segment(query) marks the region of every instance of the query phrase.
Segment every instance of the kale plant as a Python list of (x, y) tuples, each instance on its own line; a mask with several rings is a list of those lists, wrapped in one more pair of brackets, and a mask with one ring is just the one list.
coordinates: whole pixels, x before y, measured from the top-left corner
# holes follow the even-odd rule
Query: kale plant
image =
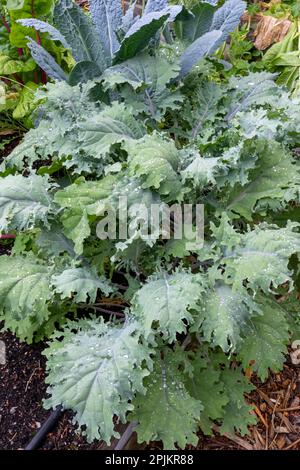
[[(254, 389), (244, 372), (248, 368), (264, 381), (270, 369), (276, 372), (282, 368), (290, 339), (300, 334), (299, 312), (295, 306), (299, 285), (299, 198), (300, 178), (297, 148), (300, 142), (299, 100), (290, 98), (275, 82), (272, 74), (261, 72), (219, 83), (215, 78), (214, 61), (207, 57), (236, 25), (245, 5), (237, 0), (227, 0), (221, 8), (203, 2), (199, 14), (183, 10), (168, 23), (169, 13), (144, 12), (156, 20), (137, 20), (118, 46), (118, 33), (107, 49), (114, 56), (98, 78), (73, 85), (64, 80), (48, 85), (36, 98), (42, 101), (36, 117), (36, 125), (3, 164), (0, 191), (0, 228), (2, 232), (15, 230), (17, 235), (11, 256), (0, 257), (0, 305), (5, 327), (27, 341), (49, 338), (46, 354), (49, 387), (45, 407), (50, 408), (60, 405), (73, 410), (89, 441), (117, 436), (115, 421), (135, 422), (139, 441), (161, 440), (166, 449), (197, 444), (199, 427), (205, 434), (212, 434), (215, 423), (221, 433), (246, 433), (255, 420), (244, 394)], [(135, 208), (141, 201), (148, 209), (154, 204), (169, 205), (204, 204), (204, 245), (190, 249), (185, 238), (165, 240), (161, 233), (145, 240), (145, 219)], [(117, 211), (120, 198), (127, 196), (130, 231), (121, 239), (100, 237), (97, 229), (110, 209)], [(107, 3), (101, 0), (92, 2), (92, 12), (100, 11)], [(156, 6), (168, 8), (164, 1), (148, 2), (148, 9)], [(151, 37), (140, 24), (151, 25)], [(118, 213), (116, 224), (121, 225), (122, 213)], [(121, 23), (111, 25), (114, 31), (118, 30)], [(135, 39), (141, 30), (142, 43)]]

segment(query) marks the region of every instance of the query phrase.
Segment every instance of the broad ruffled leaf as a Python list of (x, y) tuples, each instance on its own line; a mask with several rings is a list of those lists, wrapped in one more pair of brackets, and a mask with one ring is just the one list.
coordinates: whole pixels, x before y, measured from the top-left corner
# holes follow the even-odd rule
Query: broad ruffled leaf
[(243, 374), (241, 368), (229, 368), (228, 360), (225, 356), (222, 360), (220, 356), (219, 364), (225, 363), (228, 366), (221, 372), (221, 380), (224, 385), (224, 390), (229, 399), (228, 403), (224, 409), (224, 414), (220, 431), (221, 434), (228, 433), (234, 435), (236, 431), (242, 435), (248, 434), (249, 432), (248, 426), (256, 424), (256, 418), (251, 412), (253, 408), (247, 404), (244, 394), (252, 391), (254, 387)]
[(126, 418), (126, 413), (134, 407), (128, 402), (133, 399), (135, 392), (145, 393), (142, 379), (150, 373), (145, 366), (151, 369), (151, 349), (140, 340), (140, 332), (136, 323), (126, 323), (120, 326), (105, 323), (100, 319), (95, 319), (70, 322), (62, 333), (59, 333), (59, 339), (53, 341), (45, 352), (47, 359), (47, 369), (48, 373), (47, 382), (51, 384), (47, 392), (52, 396), (44, 402), (47, 408), (55, 407), (61, 403), (65, 409), (72, 409), (79, 426), (86, 426), (87, 439), (91, 442), (95, 439), (102, 439), (109, 443), (111, 437), (120, 437), (114, 429), (114, 415), (124, 422)]
[[(158, 118), (164, 113), (167, 108), (176, 109), (182, 98), (177, 90), (170, 89), (168, 85), (172, 79), (176, 78), (180, 70), (179, 66), (176, 62), (172, 64), (161, 58), (157, 57), (152, 57), (145, 53), (107, 69), (103, 75), (106, 88), (113, 88), (117, 85), (123, 85), (121, 92), (129, 105), (131, 104), (134, 110), (138, 112), (145, 112), (153, 118)], [(123, 86), (128, 84), (134, 91)]]
[(53, 255), (59, 255), (65, 252), (69, 254), (73, 259), (77, 257), (74, 250), (74, 244), (64, 235), (62, 231), (62, 227), (58, 224), (54, 223), (49, 228), (49, 230), (43, 229), (40, 233), (37, 239), (37, 245), (48, 254)]
[(81, 255), (83, 252), (83, 245), (85, 240), (90, 236), (91, 232), (87, 213), (85, 209), (78, 207), (80, 208), (68, 209), (64, 211), (61, 217), (61, 222), (64, 228), (64, 233), (68, 238), (74, 242), (74, 250), (77, 255)]
[(136, 430), (138, 437), (138, 442), (148, 442), (152, 440), (161, 440), (165, 450), (175, 449), (175, 444), (184, 449), (188, 443), (196, 446), (198, 441), (197, 431), (200, 414), (203, 408), (201, 402), (191, 396), (184, 385), (183, 376), (179, 369), (179, 363), (182, 356), (177, 357), (177, 353), (169, 349), (163, 351), (163, 359), (158, 357), (155, 362), (153, 371), (144, 381), (145, 387), (147, 391), (145, 396), (140, 394), (133, 400), (134, 410), (129, 419), (138, 423)]
[(214, 184), (216, 183), (216, 177), (220, 171), (224, 171), (226, 167), (222, 162), (220, 158), (215, 157), (209, 158), (204, 158), (200, 156), (198, 150), (192, 149), (189, 153), (188, 157), (184, 163), (190, 162), (182, 172), (183, 183), (187, 183), (188, 181), (192, 181), (195, 187), (202, 187), (207, 185), (211, 183)]
[(282, 368), (287, 350), (287, 346), (289, 339), (289, 326), (285, 318), (285, 314), (281, 306), (276, 302), (264, 297), (258, 298), (261, 309), (262, 315), (256, 317), (252, 319), (251, 326), (252, 330), (244, 338), (238, 353), (238, 357), (242, 362), (245, 369), (250, 366), (262, 380), (267, 379), (269, 368), (276, 373)]
[(201, 330), (206, 341), (213, 346), (220, 346), (224, 352), (234, 351), (241, 341), (241, 337), (242, 333), (248, 325), (253, 314), (259, 312), (259, 308), (253, 301), (246, 291), (234, 292), (232, 288), (221, 281), (217, 281), (213, 289), (209, 290), (200, 302), (201, 306), (195, 320), (195, 325), (192, 326), (192, 330), (197, 331)]
[(115, 178), (109, 175), (98, 182), (92, 181), (82, 181), (73, 184), (62, 190), (58, 191), (55, 195), (55, 202), (60, 206), (66, 209), (63, 213), (61, 221), (64, 227), (64, 234), (75, 243), (75, 253), (82, 254), (84, 241), (91, 233), (88, 219), (88, 215), (102, 214), (104, 210), (105, 206), (103, 202), (110, 195), (112, 188), (115, 183)]
[(289, 262), (291, 255), (300, 251), (300, 234), (298, 229), (298, 224), (289, 222), (285, 228), (280, 228), (264, 225), (258, 226), (253, 230), (246, 233), (241, 237), (241, 243), (232, 250), (227, 252), (224, 260), (227, 266), (226, 272), (232, 281), (235, 289), (240, 289), (244, 282), (247, 281), (249, 286), (255, 291), (263, 290), (266, 293), (282, 284), (289, 282), (291, 290), (293, 285), (292, 276), (293, 272), (289, 268)]
[[(37, 100), (43, 100), (44, 105), (40, 107), (40, 118), (38, 122), (38, 126), (26, 133), (23, 142), (17, 146), (5, 161), (7, 167), (12, 167), (16, 166), (20, 170), (24, 168), (24, 159), (30, 167), (36, 160), (43, 159), (48, 160), (50, 154), (63, 160), (64, 165), (68, 166), (81, 165), (89, 168), (91, 164), (91, 159), (84, 151), (84, 145), (81, 145), (78, 140), (78, 121), (82, 121), (83, 117), (95, 114), (99, 109), (98, 101), (92, 102), (92, 95), (97, 85), (92, 82), (75, 86), (71, 86), (65, 82), (61, 82), (59, 87), (54, 84), (48, 83), (46, 90), (39, 90), (36, 97)], [(82, 160), (79, 160), (79, 154)]]
[(175, 340), (178, 333), (182, 333), (186, 331), (186, 324), (193, 323), (193, 317), (190, 311), (197, 307), (197, 303), (203, 294), (205, 287), (205, 283), (201, 276), (196, 275), (186, 272), (178, 272), (171, 275), (164, 273), (149, 278), (147, 283), (136, 293), (132, 302), (132, 310), (134, 315), (143, 326), (146, 338), (151, 335), (155, 325), (166, 341), (171, 342)]
[(229, 399), (224, 390), (224, 385), (221, 380), (221, 370), (213, 364), (209, 362), (208, 358), (202, 356), (202, 352), (198, 350), (192, 361), (192, 376), (186, 379), (186, 387), (191, 395), (202, 403), (203, 407), (203, 411), (201, 412), (200, 423), (201, 430), (208, 435), (212, 434), (213, 420), (220, 420), (224, 414), (224, 406), (228, 403)]
[(90, 303), (95, 302), (98, 289), (102, 291), (106, 296), (113, 291), (106, 278), (100, 278), (95, 271), (87, 268), (81, 268), (72, 268), (64, 270), (61, 274), (53, 276), (51, 281), (54, 287), (56, 292), (60, 294), (62, 298), (71, 298), (74, 293), (77, 293), (74, 297), (76, 302), (86, 302), (88, 295)]
[(253, 105), (255, 106), (267, 104), (277, 102), (280, 92), (280, 90), (274, 82), (274, 74), (266, 72), (262, 72), (260, 73), (251, 73), (245, 77), (231, 77), (229, 84), (229, 89), (231, 89), (230, 100), (232, 103), (226, 117), (227, 121), (231, 121), (237, 113), (248, 108)]
[(220, 110), (218, 104), (223, 95), (223, 90), (216, 83), (209, 81), (204, 81), (194, 90), (190, 101), (187, 102), (185, 106), (185, 118), (190, 125), (191, 129), (191, 138), (194, 140), (202, 129), (203, 125), (207, 123), (207, 121), (214, 122), (217, 114)]
[(90, 0), (90, 9), (94, 25), (95, 25), (105, 51), (110, 60), (119, 47), (119, 42), (116, 33), (120, 28), (122, 23), (122, 9), (120, 0)]
[(105, 157), (113, 144), (121, 143), (127, 140), (142, 138), (145, 133), (145, 126), (133, 116), (131, 109), (115, 102), (111, 107), (107, 107), (101, 112), (95, 113), (95, 115), (87, 118), (79, 126), (79, 140), (89, 154), (95, 158), (100, 159)]
[(47, 177), (32, 175), (28, 177), (24, 177), (21, 175), (10, 175), (1, 179), (0, 190), (0, 232), (9, 229), (25, 230), (32, 227), (40, 222), (47, 225), (47, 218), (49, 214), (53, 209), (52, 204), (52, 197), (50, 192), (53, 187), (50, 183)]
[(150, 136), (148, 135), (137, 141), (129, 141), (123, 146), (128, 153), (128, 157), (129, 171), (131, 176), (135, 176), (142, 179), (142, 188), (156, 188), (161, 195), (169, 195), (170, 199), (174, 200), (178, 197), (181, 187), (178, 174), (176, 172), (178, 165), (178, 151), (175, 146), (174, 141), (163, 139), (155, 133)]
[(265, 214), (268, 208), (279, 209), (292, 199), (296, 199), (300, 180), (300, 175), (299, 170), (294, 164), (288, 151), (282, 148), (280, 144), (273, 142), (271, 146), (268, 142), (252, 144), (247, 150), (250, 158), (252, 152), (252, 158), (256, 160), (256, 167), (248, 173), (248, 181), (244, 184), (236, 184), (231, 191), (226, 191), (226, 196), (220, 200), (224, 208), (226, 205), (226, 210), (244, 217), (248, 220), (252, 220), (252, 213), (258, 212)]
[(49, 266), (41, 262), (32, 255), (24, 257), (20, 256), (0, 256), (0, 317), (5, 323), (5, 328), (17, 334), (20, 339), (28, 342), (32, 342), (33, 336), (48, 318), (50, 313), (47, 304), (53, 295), (50, 288), (50, 277), (53, 269)]
[(90, 214), (97, 214), (98, 210), (101, 214), (103, 210), (103, 205), (101, 201), (107, 198), (110, 194), (116, 182), (116, 179), (113, 175), (109, 175), (98, 181), (87, 181), (81, 180), (63, 189), (56, 192), (54, 199), (59, 206), (65, 208), (76, 209), (81, 208), (86, 210)]

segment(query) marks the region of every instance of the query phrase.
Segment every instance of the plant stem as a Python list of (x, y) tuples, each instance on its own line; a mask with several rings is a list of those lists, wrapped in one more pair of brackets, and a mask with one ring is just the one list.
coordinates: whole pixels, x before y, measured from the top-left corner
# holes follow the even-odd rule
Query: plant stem
[(14, 74), (13, 75), (16, 80), (20, 85), (24, 86), (24, 83), (20, 76), (16, 73)]
[(4, 26), (8, 32), (9, 34), (11, 31), (11, 30), (7, 22), (3, 16), (1, 15), (0, 17), (2, 22)]

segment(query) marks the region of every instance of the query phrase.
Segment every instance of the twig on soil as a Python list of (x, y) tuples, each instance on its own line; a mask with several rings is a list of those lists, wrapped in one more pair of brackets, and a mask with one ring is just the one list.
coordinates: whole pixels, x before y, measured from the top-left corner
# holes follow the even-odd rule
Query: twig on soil
[(282, 408), (278, 408), (277, 411), (282, 412), (292, 411), (296, 411), (300, 410), (300, 406), (293, 406), (295, 407)]
[(38, 369), (39, 368), (35, 368), (29, 378), (26, 384), (25, 391), (26, 393), (28, 388), (28, 387), (35, 373)]
[(288, 450), (292, 448), (296, 445), (300, 443), (300, 438), (298, 439), (283, 449), (284, 451), (287, 450)]
[[(223, 435), (240, 446), (246, 449), (247, 450), (254, 450), (252, 445), (247, 441), (237, 436), (226, 433), (223, 434)], [(213, 428), (214, 431), (218, 433), (220, 432), (220, 428), (218, 426), (214, 425)]]
[(295, 433), (295, 429), (294, 428), (286, 416), (285, 417), (282, 413), (275, 409), (275, 405), (269, 398), (265, 393), (260, 390), (258, 390), (258, 392), (265, 401), (272, 409), (282, 420), (291, 433)]
[(258, 407), (253, 403), (252, 404), (253, 408), (254, 406), (254, 411), (260, 419), (266, 428), (267, 430), (268, 428), (268, 424)]

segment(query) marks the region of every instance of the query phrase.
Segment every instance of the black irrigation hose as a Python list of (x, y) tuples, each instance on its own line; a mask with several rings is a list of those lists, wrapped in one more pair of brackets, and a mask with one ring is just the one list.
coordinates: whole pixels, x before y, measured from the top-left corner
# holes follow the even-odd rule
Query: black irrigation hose
[[(24, 450), (37, 450), (45, 439), (47, 434), (52, 430), (62, 415), (63, 414), (63, 410), (62, 406), (58, 406), (54, 411), (52, 411), (50, 415), (43, 424), (39, 430), (31, 440), (26, 446)], [(133, 433), (137, 423), (133, 422), (127, 426), (127, 427), (119, 440), (115, 445), (114, 450), (123, 450), (126, 445), (130, 439)]]
[(47, 434), (52, 430), (63, 413), (63, 410), (61, 406), (58, 406), (50, 415), (43, 424), (39, 430), (32, 439), (26, 446), (24, 450), (35, 450), (39, 448), (41, 444), (45, 439)]

